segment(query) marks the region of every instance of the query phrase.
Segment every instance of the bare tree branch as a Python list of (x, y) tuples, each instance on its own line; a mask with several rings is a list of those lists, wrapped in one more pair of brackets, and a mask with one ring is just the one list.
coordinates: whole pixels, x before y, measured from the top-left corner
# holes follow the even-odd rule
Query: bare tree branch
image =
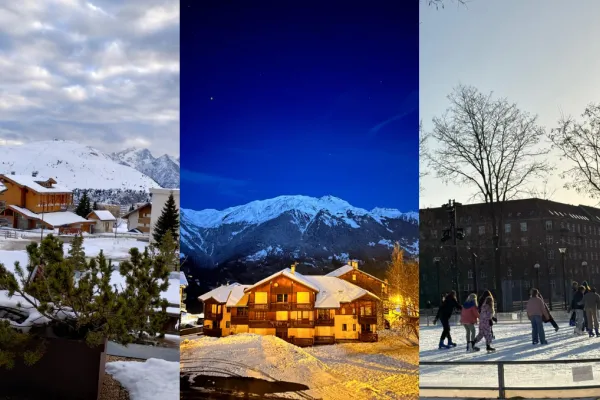
[(558, 123), (558, 127), (552, 130), (550, 137), (554, 148), (561, 152), (561, 158), (569, 161), (575, 165), (561, 172), (561, 178), (566, 179), (564, 187), (589, 196), (596, 199), (600, 198), (600, 104), (589, 104), (581, 116), (583, 121), (577, 121), (571, 117), (561, 117)]
[(467, 1), (465, 0), (426, 0), (428, 6), (433, 6), (437, 9), (444, 9), (446, 4), (450, 3), (454, 3), (458, 6), (466, 6)]

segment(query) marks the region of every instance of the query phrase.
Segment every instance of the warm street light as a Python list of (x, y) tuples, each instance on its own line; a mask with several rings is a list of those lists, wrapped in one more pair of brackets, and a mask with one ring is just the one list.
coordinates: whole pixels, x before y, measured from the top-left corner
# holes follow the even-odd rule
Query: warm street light
[(564, 301), (564, 305), (566, 311), (568, 307), (567, 291), (566, 268), (566, 254), (567, 248), (565, 247), (561, 247), (560, 246), (559, 251), (561, 254), (562, 261), (563, 277), (563, 283)]
[(538, 291), (540, 288), (540, 269), (540, 265), (537, 261), (534, 267), (536, 271), (537, 281), (537, 285)]

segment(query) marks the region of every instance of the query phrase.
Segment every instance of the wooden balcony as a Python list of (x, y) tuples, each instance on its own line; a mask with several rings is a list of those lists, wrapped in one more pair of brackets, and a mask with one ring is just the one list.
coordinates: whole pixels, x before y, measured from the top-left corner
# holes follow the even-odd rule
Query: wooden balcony
[(272, 327), (281, 328), (286, 328), (290, 327), (290, 321), (286, 321), (270, 321)]
[(249, 319), (249, 317), (247, 316), (231, 316), (231, 324), (234, 325), (248, 325)]
[(368, 315), (360, 315), (358, 318), (359, 325), (360, 324), (377, 324), (377, 316), (372, 315), (366, 316)]
[(210, 329), (209, 329), (205, 326), (202, 331), (205, 336), (216, 337), (220, 337), (222, 336), (222, 332), (220, 328)]
[(271, 311), (286, 311), (291, 309), (291, 303), (271, 303), (270, 308)]
[(364, 342), (377, 342), (378, 340), (378, 335), (377, 333), (367, 332), (362, 332), (360, 333), (359, 334), (359, 341)]
[(219, 314), (205, 313), (204, 320), (214, 321), (218, 321), (222, 320), (223, 316), (222, 314)]
[(272, 328), (271, 321), (267, 320), (248, 320), (248, 324), (249, 328)]
[(319, 318), (315, 321), (315, 325), (318, 326), (334, 326), (335, 324), (335, 320), (332, 318)]
[(303, 328), (313, 328), (315, 325), (315, 321), (302, 319), (303, 320), (291, 320), (291, 325), (292, 327)]
[(335, 337), (333, 336), (315, 336), (314, 339), (314, 344), (335, 344)]
[(313, 310), (314, 308), (314, 304), (312, 303), (294, 303), (293, 305), (293, 309), (296, 310)]
[(138, 219), (138, 223), (144, 225), (149, 225), (150, 223), (150, 217), (141, 217), (139, 218)]
[(248, 306), (250, 310), (269, 310), (269, 304), (263, 304), (249, 303)]

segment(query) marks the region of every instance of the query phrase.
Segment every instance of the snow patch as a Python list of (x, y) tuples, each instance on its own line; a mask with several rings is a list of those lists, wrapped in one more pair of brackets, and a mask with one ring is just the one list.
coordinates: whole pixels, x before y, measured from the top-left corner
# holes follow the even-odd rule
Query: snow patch
[(122, 361), (110, 362), (106, 364), (106, 372), (112, 375), (129, 393), (131, 400), (151, 400), (155, 399), (174, 400), (179, 399), (179, 381), (180, 367), (178, 362), (169, 362), (164, 360), (151, 358), (144, 362), (128, 362)]

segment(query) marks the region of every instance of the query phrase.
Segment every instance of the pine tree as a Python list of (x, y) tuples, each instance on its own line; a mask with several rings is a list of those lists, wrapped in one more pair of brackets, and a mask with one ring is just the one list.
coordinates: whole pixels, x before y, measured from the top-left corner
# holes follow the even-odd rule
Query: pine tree
[(83, 218), (85, 218), (92, 212), (92, 208), (90, 202), (90, 200), (88, 196), (87, 191), (84, 191), (83, 194), (75, 211), (75, 213)]
[(93, 210), (99, 210), (99, 209), (98, 205), (96, 201), (94, 201), (93, 206)]
[(173, 194), (171, 193), (163, 209), (161, 214), (156, 223), (153, 235), (154, 241), (160, 245), (163, 238), (167, 232), (170, 232), (173, 239), (178, 243), (179, 237), (179, 211), (176, 206)]

